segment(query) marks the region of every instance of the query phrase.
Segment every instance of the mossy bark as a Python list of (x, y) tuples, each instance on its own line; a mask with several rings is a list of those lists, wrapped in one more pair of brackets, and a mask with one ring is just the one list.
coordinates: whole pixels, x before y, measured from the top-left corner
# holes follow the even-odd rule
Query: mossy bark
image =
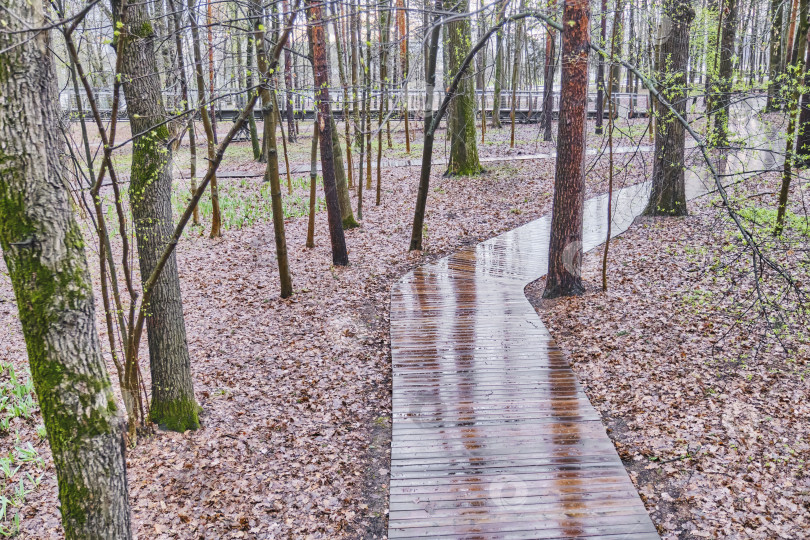
[[(137, 241), (141, 279), (144, 284), (155, 268), (172, 234), (174, 227), (171, 202), (172, 176), (172, 157), (168, 130), (161, 124), (167, 117), (162, 97), (154, 50), (154, 35), (148, 22), (149, 16), (146, 4), (132, 4), (127, 9), (126, 37), (119, 45), (123, 45), (122, 79), (132, 134), (141, 134), (134, 139), (129, 195)], [(198, 408), (194, 396), (176, 257), (173, 252), (152, 291), (150, 304), (142, 307), (147, 313), (147, 327), (152, 385), (150, 419), (162, 427), (179, 432), (199, 427)]]
[[(459, 84), (458, 89), (449, 106), (448, 123), (451, 145), (447, 175), (465, 176), (479, 174), (482, 170), (478, 156), (476, 131), (474, 81), (472, 77), (467, 77)], [(447, 23), (447, 41), (449, 72), (448, 76), (451, 81), (459, 70), (465, 58), (471, 49), (471, 30), (469, 17), (464, 17)], [(469, 11), (469, 0), (463, 0), (453, 5), (452, 11), (463, 14)]]
[(331, 137), (333, 144), (333, 157), (336, 183), (341, 212), (341, 221), (344, 229), (351, 229), (359, 226), (354, 217), (346, 175), (346, 169), (342, 157), (342, 149), (338, 130), (333, 117), (331, 119)]
[[(655, 128), (655, 148), (650, 199), (643, 214), (654, 216), (678, 216), (687, 214), (684, 173), (685, 137), (684, 127), (675, 118), (673, 113), (663, 107), (658, 107)], [(663, 7), (664, 14), (671, 22), (670, 34), (666, 36), (659, 36), (661, 44), (656, 67), (655, 79), (661, 83), (661, 92), (678, 113), (685, 117), (687, 96), (687, 72), (689, 52), (689, 27), (696, 14), (688, 0), (665, 0)]]
[[(14, 289), (36, 394), (45, 424), (57, 474), (63, 525), (67, 539), (131, 538), (122, 420), (118, 414), (95, 326), (95, 307), (82, 236), (73, 214), (60, 159), (62, 140), (58, 125), (56, 78), (47, 31), (34, 34), (0, 33), (0, 121), (0, 244)], [(14, 32), (46, 26), (42, 3), (11, 0), (7, 7), (16, 16), (7, 18), (6, 30)]]
[[(494, 92), (491, 124), (493, 128), (502, 128), (500, 119), (501, 97), (503, 74), (503, 34), (504, 30), (502, 29), (496, 33), (495, 58)], [(505, 10), (508, 4), (508, 0), (500, 0), (498, 5), (496, 19), (496, 25), (503, 21)], [(484, 110), (481, 114), (485, 114)]]
[(710, 143), (718, 147), (724, 147), (728, 145), (728, 132), (729, 112), (731, 101), (731, 94), (733, 83), (733, 66), (737, 25), (738, 0), (726, 0), (721, 3), (721, 8), (724, 12), (724, 17), (722, 23), (722, 31), (719, 55), (719, 65), (717, 77), (713, 85), (713, 91), (711, 95), (713, 109), (715, 113), (713, 132)]

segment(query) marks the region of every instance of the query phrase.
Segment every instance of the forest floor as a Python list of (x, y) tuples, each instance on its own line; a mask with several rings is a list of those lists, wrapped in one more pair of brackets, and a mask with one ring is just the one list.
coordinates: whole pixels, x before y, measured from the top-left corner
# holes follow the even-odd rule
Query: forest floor
[[(545, 279), (537, 280), (525, 290), (560, 346), (567, 354), (579, 379), (604, 422), (655, 523), (664, 539), (719, 538), (804, 538), (810, 529), (810, 421), (810, 344), (805, 336), (806, 322), (790, 321), (796, 306), (776, 275), (766, 272), (762, 289), (780, 304), (764, 316), (756, 300), (750, 256), (715, 193), (689, 203), (689, 217), (660, 219), (638, 218), (633, 227), (610, 243), (607, 292), (601, 292), (602, 246), (586, 254), (582, 274), (589, 291), (579, 298), (541, 300)], [(765, 208), (776, 208), (780, 175), (774, 173), (733, 187), (730, 194), (734, 201), (755, 200)], [(810, 185), (793, 189), (794, 212), (804, 218), (796, 221), (799, 243), (807, 253), (807, 209), (802, 207)], [(761, 213), (746, 225), (763, 234), (758, 240), (771, 240), (772, 221)], [(800, 288), (809, 278), (806, 261), (791, 268)], [(774, 259), (787, 264), (800, 261), (802, 256), (791, 248)], [(788, 315), (784, 326), (773, 326), (779, 310)]]
[[(407, 254), (419, 168), (384, 170), (381, 207), (366, 193), (363, 226), (346, 232), (350, 263), (347, 268), (332, 267), (325, 213), (317, 215), (315, 249), (304, 249), (307, 220), (294, 201), (307, 201), (308, 179), (296, 181), (285, 212), (294, 296), (280, 300), (272, 226), (259, 179), (223, 179), (220, 185), (233, 203), (223, 239), (209, 240), (205, 226), (192, 228), (177, 249), (196, 396), (203, 410), (201, 430), (180, 434), (158, 431), (127, 452), (133, 525), (140, 538), (373, 538), (385, 535), (391, 395), (388, 313), (390, 285), (411, 268), (525, 223), (550, 212), (554, 173), (554, 159), (491, 163), (486, 174), (468, 178), (444, 178), (440, 167), (433, 168), (423, 253)], [(761, 504), (784, 526), (797, 526), (807, 506), (806, 476), (789, 476), (778, 471), (803, 471), (789, 452), (806, 453), (805, 433), (787, 424), (786, 414), (807, 418), (806, 389), (794, 378), (774, 394), (791, 400), (778, 409), (769, 396), (782, 376), (757, 363), (749, 362), (753, 383), (724, 364), (702, 365), (711, 358), (699, 336), (709, 322), (706, 315), (676, 314), (655, 298), (668, 294), (667, 303), (688, 302), (672, 291), (696, 292), (682, 273), (670, 271), (687, 263), (686, 237), (709, 251), (715, 239), (697, 232), (700, 219), (711, 220), (710, 208), (704, 215), (633, 229), (613, 245), (610, 291), (543, 307), (542, 314), (571, 357), (595, 406), (603, 412), (623, 457), (627, 459), (656, 523), (672, 536), (679, 530), (707, 530), (708, 525), (734, 523), (724, 502), (742, 481), (751, 491), (748, 502), (732, 501), (754, 512)], [(30, 386), (25, 386), (27, 357), (6, 268), (0, 267), (0, 387), (12, 406), (0, 418), (0, 487), (9, 504), (0, 525), (9, 529), (18, 514), (23, 538), (61, 538), (54, 469)], [(668, 487), (672, 477), (683, 482), (681, 467), (731, 449), (722, 429), (742, 429), (728, 422), (728, 414), (757, 419), (756, 428), (763, 436), (749, 480), (737, 474), (744, 460), (713, 462), (691, 476), (696, 484), (689, 493)], [(618, 155), (615, 188), (648, 179), (650, 154)], [(607, 159), (589, 156), (586, 198), (607, 191)], [(695, 335), (695, 366), (657, 365), (691, 332)], [(480, 146), (482, 157), (508, 153), (509, 128), (487, 131), (488, 144)], [(535, 147), (538, 126), (518, 126), (518, 152), (547, 152), (552, 143)], [(253, 166), (249, 145), (239, 142), (223, 164), (223, 171)], [(740, 409), (722, 395), (724, 380), (716, 375), (732, 371), (726, 378), (749, 385), (732, 396), (750, 396)], [(582, 313), (588, 320), (595, 337), (561, 333), (562, 323)], [(671, 398), (666, 389), (705, 408), (667, 410)], [(598, 364), (617, 343), (628, 347), (615, 366)], [(662, 260), (659, 232), (685, 259)], [(655, 259), (658, 283), (632, 277)], [(654, 332), (653, 345), (632, 340), (631, 332)], [(586, 257), (586, 279), (595, 282), (595, 256)], [(781, 429), (790, 448), (765, 443)], [(640, 120), (627, 127), (637, 139), (647, 122)], [(735, 435), (736, 445), (755, 443), (746, 431)], [(796, 508), (790, 522), (785, 512), (780, 496)], [(658, 394), (644, 394), (646, 385), (668, 385)], [(148, 359), (144, 352), (141, 367), (149, 387)], [(589, 147), (603, 147), (602, 137), (589, 136)], [(104, 348), (107, 343), (99, 307), (99, 330)], [(778, 495), (775, 482), (794, 482)], [(675, 389), (664, 377), (684, 378)], [(88, 241), (91, 269), (97, 257)], [(639, 235), (639, 250), (633, 251), (632, 235)], [(603, 354), (584, 353), (596, 345)], [(177, 195), (175, 214), (184, 197)], [(181, 154), (176, 167), (186, 167)]]
[[(434, 169), (424, 232), (424, 252), (407, 254), (419, 171), (417, 167), (385, 170), (381, 207), (367, 193), (362, 226), (346, 232), (351, 264), (345, 268), (332, 267), (325, 212), (318, 213), (315, 249), (304, 249), (307, 221), (303, 213), (284, 212), (295, 295), (280, 300), (273, 231), (268, 208), (255, 196), (265, 186), (260, 179), (224, 179), (221, 186), (233, 202), (233, 219), (226, 219), (225, 237), (211, 241), (204, 226), (190, 229), (177, 251), (195, 390), (202, 412), (202, 429), (182, 434), (159, 432), (143, 438), (127, 454), (133, 525), (140, 538), (371, 538), (385, 534), (390, 426), (390, 353), (388, 341), (389, 286), (410, 268), (518, 226), (550, 211), (554, 172), (554, 159), (490, 163), (485, 174), (476, 177), (444, 178), (440, 166)], [(53, 465), (30, 387), (15, 391), (31, 402), (24, 414), (8, 414), (9, 425), (0, 427), (0, 474), (6, 459), (10, 468), (1, 493), (12, 501), (0, 525), (11, 530), (17, 515), (25, 538), (60, 538), (61, 530)], [(0, 356), (4, 361), (0, 384), (11, 397), (17, 380), (27, 380), (27, 358), (8, 276), (4, 268), (0, 276)], [(607, 160), (590, 158), (587, 197), (606, 191)], [(645, 179), (649, 155), (622, 155), (624, 183)], [(488, 132), (487, 138), (501, 143), (481, 146), (482, 156), (500, 153), (510, 134), (508, 128)], [(286, 201), (307, 200), (308, 182), (300, 181)], [(247, 167), (253, 160), (230, 158), (222, 169)], [(87, 242), (97, 292), (99, 287), (93, 242)], [(108, 346), (100, 304), (97, 311), (102, 347)], [(148, 352), (143, 346), (142, 370), (149, 388)], [(528, 140), (538, 126), (517, 126)]]

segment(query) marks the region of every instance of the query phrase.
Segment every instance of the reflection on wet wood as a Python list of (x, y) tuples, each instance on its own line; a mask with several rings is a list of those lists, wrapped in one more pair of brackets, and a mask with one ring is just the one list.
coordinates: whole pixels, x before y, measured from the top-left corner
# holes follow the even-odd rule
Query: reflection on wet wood
[[(548, 241), (548, 219), (541, 219), (405, 275), (391, 292), (391, 340), (393, 371), (393, 423), (389, 523), (389, 538), (519, 539), (600, 537), (633, 540), (659, 537), (596, 413), (564, 358), (523, 293), (525, 285), (545, 274)], [(646, 185), (624, 189), (615, 198), (614, 231), (625, 230), (646, 202)], [(607, 210), (604, 197), (587, 202), (584, 249), (590, 249), (604, 240), (603, 228)]]

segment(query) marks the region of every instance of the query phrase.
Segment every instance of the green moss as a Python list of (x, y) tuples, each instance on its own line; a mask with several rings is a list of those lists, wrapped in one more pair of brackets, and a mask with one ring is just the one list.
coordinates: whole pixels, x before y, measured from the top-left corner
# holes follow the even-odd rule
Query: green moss
[(342, 225), (344, 230), (347, 230), (359, 227), (359, 223), (354, 219), (353, 215), (348, 216), (342, 220)]
[(153, 27), (149, 21), (143, 21), (140, 23), (134, 23), (130, 28), (130, 33), (135, 36), (141, 38), (145, 38), (152, 37), (154, 33)]
[[(28, 217), (22, 196), (8, 187), (22, 181), (13, 177), (13, 171), (7, 182), (0, 182), (0, 239), (14, 289), (26, 342), (32, 377), (52, 448), (56, 456), (69, 446), (112, 430), (110, 422), (116, 410), (109, 380), (104, 373), (88, 375), (67, 371), (65, 365), (53, 351), (48, 341), (51, 328), (56, 325), (63, 326), (71, 311), (86, 311), (92, 308), (92, 292), (83, 251), (84, 241), (77, 224), (72, 220), (63, 240), (68, 253), (56, 270), (42, 264), (40, 251), (41, 247), (36, 239), (38, 228)], [(75, 391), (78, 402), (75, 407), (65, 408), (61, 389), (67, 385)], [(106, 395), (107, 407), (98, 407), (97, 399), (99, 394)], [(76, 411), (83, 411), (84, 415), (76, 416)]]
[[(86, 508), (87, 502), (91, 495), (89, 489), (83, 484), (75, 482), (59, 481), (58, 484), (59, 489), (60, 511), (62, 515), (63, 523), (68, 523), (80, 525), (84, 524), (86, 520)], [(64, 527), (68, 530), (72, 530), (74, 527)]]
[(130, 192), (133, 202), (139, 201), (146, 187), (151, 183), (157, 180), (158, 176), (163, 170), (169, 157), (169, 153), (166, 144), (169, 134), (167, 126), (161, 125), (136, 139), (133, 145)]
[(197, 430), (200, 426), (199, 417), (199, 413), (201, 409), (194, 399), (182, 399), (167, 401), (159, 401), (153, 398), (150, 410), (150, 420), (165, 429), (181, 433), (187, 430)]

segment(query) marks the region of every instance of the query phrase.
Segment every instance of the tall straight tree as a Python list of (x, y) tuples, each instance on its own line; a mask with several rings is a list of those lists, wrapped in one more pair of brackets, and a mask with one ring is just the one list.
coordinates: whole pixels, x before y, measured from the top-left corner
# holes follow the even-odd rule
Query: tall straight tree
[(560, 115), (558, 125), (558, 141), (549, 249), (547, 282), (543, 294), (544, 299), (584, 293), (581, 277), (584, 189), (586, 108), (588, 87), (589, 25), (590, 6), (588, 0), (566, 0), (563, 6), (562, 29)]
[(721, 0), (722, 26), (720, 44), (718, 73), (713, 85), (712, 104), (715, 114), (712, 144), (722, 147), (728, 145), (728, 120), (733, 80), (733, 66), (737, 25), (738, 0)]
[[(171, 198), (172, 182), (172, 154), (169, 131), (163, 122), (169, 118), (163, 102), (154, 47), (154, 35), (147, 3), (128, 4), (124, 31), (116, 42), (116, 50), (122, 57), (122, 79), (132, 134), (136, 134), (133, 144), (129, 196), (137, 242), (141, 277), (145, 286), (172, 235), (174, 227)], [(176, 256), (173, 251), (152, 290), (150, 304), (142, 308), (148, 312), (147, 327), (152, 385), (151, 420), (165, 428), (181, 432), (199, 427), (198, 407), (194, 395)], [(112, 0), (113, 12), (118, 20), (122, 0)]]
[[(287, 137), (289, 142), (296, 142), (297, 138), (293, 106), (293, 96), (292, 53), (291, 49), (294, 47), (293, 34), (291, 33), (288, 39), (288, 44), (284, 51), (284, 77), (286, 94), (285, 97), (285, 108), (288, 127)], [(287, 0), (283, 0), (283, 10), (286, 14), (289, 9)]]
[[(652, 186), (649, 202), (643, 214), (657, 216), (687, 215), (684, 175), (685, 129), (669, 109), (658, 105), (655, 138), (655, 149), (653, 165)], [(679, 114), (685, 118), (687, 97), (690, 24), (696, 15), (689, 0), (664, 0), (662, 7), (663, 16), (670, 21), (672, 25), (661, 25), (658, 38), (660, 44), (654, 80), (660, 83), (660, 92)]]
[(62, 163), (63, 141), (59, 127), (58, 92), (49, 32), (36, 30), (49, 24), (41, 2), (9, 0), (3, 4), (12, 17), (4, 17), (4, 31), (0, 33), (0, 215), (0, 245), (16, 299), (32, 377), (56, 469), (63, 527), (66, 539), (131, 539), (123, 431), (96, 331), (92, 279), (87, 266), (81, 230), (73, 215)]
[[(263, 84), (259, 90), (262, 103), (262, 113), (265, 126), (265, 141), (264, 150), (267, 160), (267, 164), (265, 172), (265, 181), (270, 182), (271, 200), (273, 215), (274, 234), (280, 281), (280, 296), (285, 299), (293, 294), (292, 281), (287, 252), (282, 200), (278, 168), (279, 164), (276, 137), (276, 124), (277, 112), (275, 111), (276, 101), (268, 85)], [(265, 32), (264, 27), (261, 23), (261, 0), (251, 0), (250, 8), (254, 24), (254, 38), (257, 45), (256, 49), (258, 68), (262, 79), (269, 78), (269, 62), (265, 47)]]
[[(504, 50), (503, 37), (504, 29), (500, 29), (496, 35), (495, 54), (494, 97), (493, 95), (492, 128), (502, 128), (500, 118), (501, 96), (502, 85), (504, 76), (503, 73), (503, 48)], [(495, 23), (498, 24), (504, 20), (505, 12), (510, 0), (499, 0), (496, 9), (496, 16)]]
[[(604, 107), (605, 87), (605, 62), (603, 58), (598, 57), (596, 81), (597, 94), (596, 97), (596, 111), (595, 134), (603, 134)], [(600, 29), (600, 47), (606, 47), (607, 11), (607, 0), (601, 0)]]
[[(213, 161), (215, 149), (215, 127), (205, 99), (205, 86), (199, 28), (196, 13), (196, 0), (188, 0), (188, 7), (192, 38), (192, 45), (195, 68), (195, 81), (197, 89), (198, 103), (205, 133), (206, 135), (208, 159)], [(221, 224), (216, 177), (214, 176), (211, 183), (212, 205), (212, 228), (210, 234), (212, 238), (221, 236), (220, 228)], [(112, 0), (117, 3), (122, 0)]]
[[(478, 155), (476, 135), (474, 77), (465, 76), (450, 104), (448, 119), (448, 128), (451, 144), (447, 174), (464, 176), (479, 174), (482, 170)], [(447, 49), (449, 69), (450, 73), (446, 74), (449, 81), (459, 70), (472, 45), (471, 40), (471, 25), (469, 15), (469, 0), (450, 0), (454, 2), (448, 6), (450, 12), (463, 15), (447, 23), (447, 40), (445, 45)]]
[(432, 126), (434, 120), (433, 103), (436, 74), (436, 67), (441, 27), (442, 0), (435, 0), (434, 20), (428, 44), (428, 55), (426, 61), (426, 79), (424, 141), (421, 171), (409, 251), (422, 250), (423, 227), (427, 198), (429, 189), (430, 169), (435, 131)]
[[(524, 20), (518, 20), (515, 35), (515, 52), (513, 56), (513, 67), (511, 81), (511, 98), (510, 119), (511, 123), (510, 140), (510, 148), (514, 148), (515, 138), (515, 132), (517, 89), (519, 85), (520, 63), (521, 52), (524, 29)], [(521, 0), (519, 11), (524, 11), (526, 0)]]
[(348, 266), (348, 256), (341, 219), (341, 207), (338, 199), (333, 152), (332, 129), (333, 131), (331, 108), (329, 98), (329, 73), (323, 11), (323, 4), (317, 0), (306, 0), (307, 11), (312, 39), (315, 94), (318, 110), (319, 141), (321, 152), (321, 164), (331, 243), (333, 264), (339, 266)]
[(408, 72), (409, 67), (408, 48), (407, 14), (405, 0), (397, 0), (397, 25), (400, 42), (399, 58), (400, 62), (400, 71), (404, 96), (402, 100), (406, 148), (406, 153), (410, 154), (410, 136), (409, 115), (408, 111), (409, 105), (408, 82), (409, 75)]
[(781, 107), (778, 97), (778, 92), (779, 88), (777, 81), (780, 71), (780, 60), (782, 42), (781, 37), (783, 21), (784, 7), (784, 2), (781, 0), (771, 0), (770, 5), (770, 15), (769, 19), (770, 23), (769, 68), (768, 94), (765, 111), (767, 112), (779, 110)]
[[(544, 87), (543, 103), (541, 119), (541, 127), (543, 130), (543, 141), (551, 141), (552, 136), (553, 98), (553, 90), (555, 69), (556, 45), (557, 35), (549, 25), (546, 30), (546, 41), (544, 75)], [(549, 11), (556, 13), (556, 8), (557, 4), (556, 0), (548, 0)]]

